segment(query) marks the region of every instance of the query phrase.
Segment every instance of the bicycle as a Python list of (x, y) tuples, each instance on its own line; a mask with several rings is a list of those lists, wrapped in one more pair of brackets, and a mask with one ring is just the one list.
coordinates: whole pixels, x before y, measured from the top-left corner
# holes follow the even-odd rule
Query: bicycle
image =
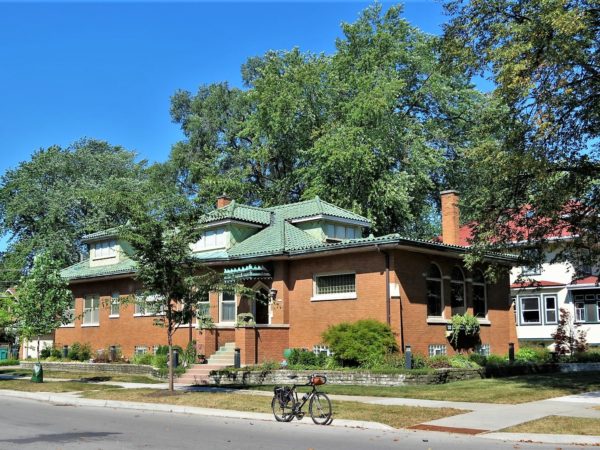
[[(309, 402), (309, 413), (314, 423), (320, 425), (329, 425), (333, 420), (331, 402), (326, 394), (317, 390), (317, 386), (327, 383), (327, 378), (323, 375), (312, 374), (308, 377), (309, 381), (303, 386), (312, 386), (311, 392), (304, 394), (301, 400), (298, 399), (298, 394), (296, 389), (298, 385), (293, 384), (292, 387), (286, 386), (279, 386), (274, 388), (274, 396), (271, 403), (272, 410), (275, 418), (278, 422), (291, 422), (295, 416), (299, 421), (303, 418), (305, 414), (302, 409), (307, 402)], [(297, 378), (297, 376), (291, 376), (290, 378)]]

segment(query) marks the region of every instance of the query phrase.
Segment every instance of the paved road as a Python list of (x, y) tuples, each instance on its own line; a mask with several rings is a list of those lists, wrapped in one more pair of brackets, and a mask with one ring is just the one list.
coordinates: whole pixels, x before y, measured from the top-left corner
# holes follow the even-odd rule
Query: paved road
[[(269, 422), (194, 416), (180, 414), (55, 405), (31, 400), (2, 396), (0, 411), (0, 449), (92, 449), (96, 450), (131, 449), (242, 449), (313, 450), (380, 449), (446, 449), (477, 449), (556, 449), (557, 445), (541, 445), (487, 440), (477, 437), (430, 432), (404, 431), (386, 431), (314, 426), (294, 423), (284, 424)], [(561, 445), (560, 449), (579, 448)]]

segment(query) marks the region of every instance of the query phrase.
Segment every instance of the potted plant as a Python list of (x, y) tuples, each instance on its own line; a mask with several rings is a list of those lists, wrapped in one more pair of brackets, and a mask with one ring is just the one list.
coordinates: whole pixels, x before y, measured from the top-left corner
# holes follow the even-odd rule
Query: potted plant
[(255, 326), (255, 322), (254, 315), (251, 313), (241, 313), (237, 315), (237, 320), (235, 326), (238, 327), (251, 327)]
[(458, 350), (469, 349), (473, 348), (481, 342), (480, 337), (480, 324), (476, 317), (468, 313), (461, 315), (459, 314), (452, 316), (450, 328), (446, 333), (446, 336), (454, 348)]

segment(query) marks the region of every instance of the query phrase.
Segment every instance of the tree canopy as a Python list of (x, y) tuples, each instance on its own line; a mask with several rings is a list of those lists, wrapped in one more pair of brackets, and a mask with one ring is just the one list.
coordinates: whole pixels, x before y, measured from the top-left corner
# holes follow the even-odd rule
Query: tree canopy
[(12, 305), (12, 315), (15, 320), (20, 336), (27, 339), (38, 338), (37, 353), (39, 359), (39, 336), (51, 333), (61, 325), (74, 320), (66, 313), (71, 307), (73, 298), (66, 281), (60, 277), (61, 264), (48, 253), (44, 252), (36, 255), (32, 269), (28, 275), (24, 277), (18, 287), (15, 300)]
[(337, 40), (333, 55), (314, 54), (296, 49), (288, 51), (270, 51), (261, 56), (249, 58), (242, 68), (244, 89), (232, 87), (225, 82), (202, 86), (195, 95), (181, 90), (172, 97), (171, 118), (181, 126), (186, 138), (174, 146), (170, 157), (182, 185), (201, 203), (211, 203), (216, 196), (224, 192), (240, 201), (255, 204), (271, 205), (311, 198), (315, 195), (371, 218), (378, 233), (398, 231), (411, 235), (432, 236), (431, 217), (436, 208), (438, 190), (454, 184), (453, 177), (460, 175), (460, 154), (467, 143), (466, 134), (478, 120), (477, 107), (486, 100), (472, 87), (467, 76), (442, 63), (438, 38), (419, 31), (402, 18), (402, 7), (392, 7), (383, 13), (381, 5), (375, 5), (365, 10), (356, 22), (342, 24), (343, 36)]
[(467, 75), (479, 74), (491, 78), (496, 86), (491, 101), (496, 106), (481, 125), (479, 136), (466, 154), (466, 163), (471, 172), (470, 182), (465, 190), (465, 206), (476, 227), (476, 243), (500, 245), (513, 241), (528, 241), (527, 247), (543, 246), (549, 236), (569, 234), (575, 237), (558, 258), (587, 260), (585, 266), (598, 256), (600, 193), (600, 8), (597, 1), (579, 0), (494, 0), (455, 0), (445, 3), (452, 18), (445, 30), (445, 60), (463, 66)]
[(66, 148), (54, 146), (35, 152), (29, 161), (22, 162), (17, 168), (6, 171), (0, 182), (0, 234), (10, 238), (7, 250), (2, 256), (2, 277), (6, 287), (15, 284), (23, 270), (31, 267), (34, 255), (40, 252), (46, 252), (62, 267), (77, 261), (82, 248), (79, 241), (82, 235), (124, 223), (127, 219), (123, 207), (131, 193), (144, 189), (149, 176), (143, 162), (136, 162), (134, 153), (102, 141), (82, 140)]

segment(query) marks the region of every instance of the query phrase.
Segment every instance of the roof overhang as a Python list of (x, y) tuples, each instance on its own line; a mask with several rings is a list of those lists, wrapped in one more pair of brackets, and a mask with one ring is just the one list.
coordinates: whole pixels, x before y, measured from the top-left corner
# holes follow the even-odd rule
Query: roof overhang
[(327, 220), (353, 225), (363, 226), (366, 227), (370, 227), (371, 225), (370, 221), (365, 221), (354, 219), (344, 218), (336, 216), (325, 214), (316, 215), (298, 218), (289, 220), (289, 222), (293, 224), (297, 223), (308, 222), (318, 220)]
[(224, 269), (224, 278), (226, 282), (237, 281), (259, 280), (272, 279), (272, 275), (264, 266), (260, 265), (255, 265), (249, 264), (244, 266), (234, 267)]

